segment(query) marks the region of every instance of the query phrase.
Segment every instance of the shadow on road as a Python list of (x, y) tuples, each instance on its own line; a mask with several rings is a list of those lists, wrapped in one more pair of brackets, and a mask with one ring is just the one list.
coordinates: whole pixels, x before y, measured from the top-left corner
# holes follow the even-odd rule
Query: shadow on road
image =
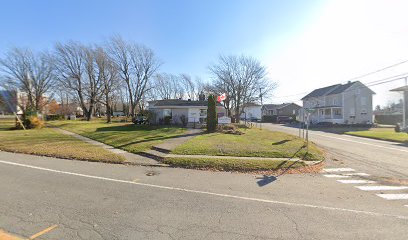
[(277, 180), (278, 179), (274, 176), (271, 176), (263, 175), (263, 177), (259, 177), (255, 179), (260, 179), (257, 183), (259, 187), (262, 187)]

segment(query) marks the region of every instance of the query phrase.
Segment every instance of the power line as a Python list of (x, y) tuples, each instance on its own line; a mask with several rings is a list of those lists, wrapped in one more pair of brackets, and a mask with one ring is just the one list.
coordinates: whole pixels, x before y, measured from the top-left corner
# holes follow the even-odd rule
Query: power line
[(355, 80), (361, 78), (377, 73), (388, 69), (394, 67), (408, 62), (408, 60), (404, 60), (404, 61), (399, 62), (388, 66), (381, 69), (375, 70), (375, 71), (364, 74), (350, 79), (346, 81), (346, 82)]
[[(402, 74), (400, 74), (393, 76), (369, 82), (360, 87), (349, 90), (343, 91), (343, 93), (346, 92), (353, 91), (357, 89), (361, 89), (365, 87), (375, 86), (391, 82), (403, 79), (408, 78), (408, 72)], [(300, 99), (296, 99), (296, 101), (298, 100)], [(295, 100), (294, 98), (293, 100)]]
[[(355, 77), (352, 78), (345, 81), (343, 82), (347, 82), (355, 80), (361, 78), (377, 73), (391, 68), (408, 62), (408, 58), (407, 60), (402, 61), (385, 67), (368, 73)], [(300, 93), (291, 95), (281, 96), (276, 96), (273, 98), (283, 98), (300, 95), (308, 93), (309, 92), (304, 92)], [(403, 73), (405, 74), (400, 74), (403, 75), (408, 73)], [(380, 80), (375, 80), (378, 81), (382, 81)]]

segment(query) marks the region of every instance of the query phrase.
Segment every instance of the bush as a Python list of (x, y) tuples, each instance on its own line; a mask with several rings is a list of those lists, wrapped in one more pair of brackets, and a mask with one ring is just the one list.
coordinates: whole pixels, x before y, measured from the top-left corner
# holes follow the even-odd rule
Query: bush
[(397, 124), (394, 129), (396, 133), (397, 131), (397, 133), (401, 132), (401, 128), (399, 124)]
[(239, 129), (236, 125), (230, 124), (224, 124), (222, 125), (218, 125), (217, 130), (219, 132), (227, 134), (231, 134), (240, 135), (244, 134), (243, 132), (239, 130)]
[(51, 115), (46, 115), (46, 121), (60, 120), (64, 120), (64, 115), (56, 114), (49, 114)]
[(172, 118), (171, 116), (165, 116), (164, 119), (164, 124), (166, 125), (170, 125)]
[(275, 115), (265, 115), (263, 116), (262, 117), (262, 122), (275, 123), (277, 122), (277, 116)]
[(187, 119), (188, 120), (186, 116), (185, 115), (181, 115), (180, 118), (180, 120), (182, 124), (182, 126), (185, 126), (183, 127), (187, 126), (187, 121), (188, 123)]
[[(34, 128), (39, 129), (44, 127), (44, 121), (39, 118), (36, 116), (30, 116), (22, 120), (22, 122), (24, 126), (26, 129), (30, 129)], [(23, 128), (19, 122), (17, 120), (16, 125), (16, 129), (21, 129)]]

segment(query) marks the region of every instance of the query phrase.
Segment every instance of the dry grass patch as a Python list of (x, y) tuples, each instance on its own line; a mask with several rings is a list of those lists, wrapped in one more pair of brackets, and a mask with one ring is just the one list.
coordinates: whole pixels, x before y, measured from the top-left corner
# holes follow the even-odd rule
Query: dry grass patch
[(19, 130), (6, 130), (10, 127), (4, 124), (0, 124), (0, 150), (22, 153), (45, 156), (91, 161), (97, 161), (115, 163), (121, 163), (125, 160), (122, 156), (110, 152), (97, 146), (89, 144), (71, 136), (65, 135), (49, 128), (41, 129)]

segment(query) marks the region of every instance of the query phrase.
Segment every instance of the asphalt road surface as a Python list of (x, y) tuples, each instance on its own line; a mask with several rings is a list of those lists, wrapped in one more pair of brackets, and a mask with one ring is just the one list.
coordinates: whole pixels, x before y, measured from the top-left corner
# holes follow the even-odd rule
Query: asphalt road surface
[(404, 206), (408, 201), (398, 200), (392, 201), (383, 199), (370, 192), (362, 191), (349, 184), (343, 184), (322, 174), (287, 175), (274, 177), (257, 175), (167, 168), (151, 168), (75, 161), (0, 152), (0, 228), (4, 233), (16, 235), (26, 239), (38, 233), (36, 239), (405, 239), (408, 235), (408, 207)]
[[(400, 180), (408, 183), (408, 147), (402, 144), (352, 136), (310, 130), (309, 133), (309, 139), (327, 151), (329, 159), (328, 164), (332, 166), (346, 166), (370, 173), (373, 177), (390, 179), (391, 181)], [(299, 135), (299, 129), (269, 123), (265, 123), (261, 125), (266, 129), (287, 132), (295, 135)]]

